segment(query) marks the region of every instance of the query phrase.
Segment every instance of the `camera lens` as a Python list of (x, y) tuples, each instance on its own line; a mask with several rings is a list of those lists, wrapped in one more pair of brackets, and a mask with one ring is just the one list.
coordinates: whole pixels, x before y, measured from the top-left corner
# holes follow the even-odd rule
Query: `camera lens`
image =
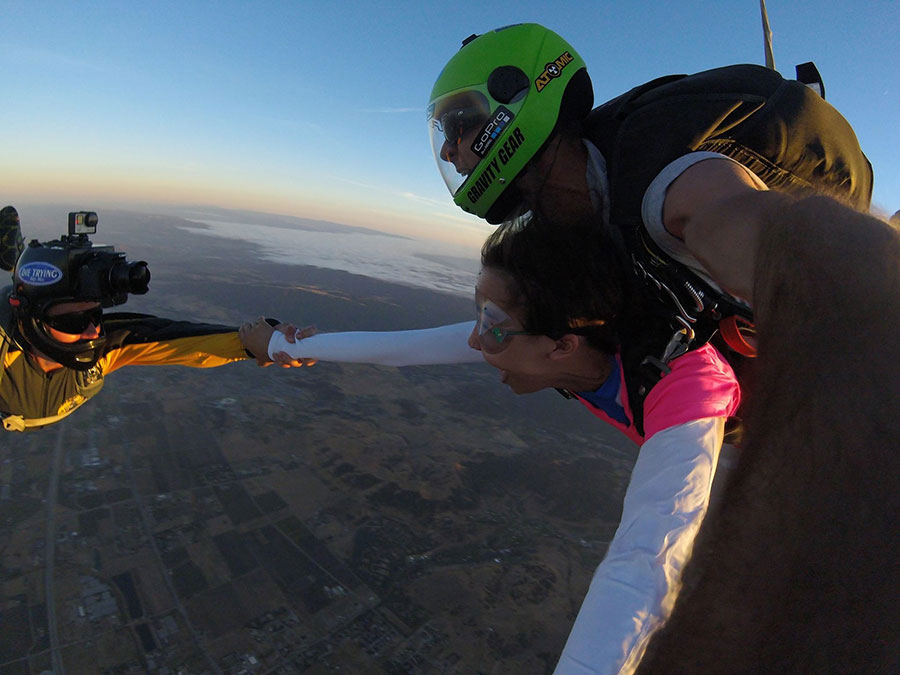
[(146, 262), (142, 261), (135, 262), (122, 262), (114, 264), (109, 270), (109, 285), (113, 293), (120, 293), (143, 294), (147, 293), (150, 279), (150, 273)]

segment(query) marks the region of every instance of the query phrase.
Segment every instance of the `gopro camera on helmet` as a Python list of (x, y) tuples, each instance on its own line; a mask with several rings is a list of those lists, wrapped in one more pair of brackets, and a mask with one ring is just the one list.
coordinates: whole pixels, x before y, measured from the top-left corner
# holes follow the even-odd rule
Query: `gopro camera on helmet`
[(95, 234), (97, 229), (98, 219), (97, 212), (83, 211), (81, 212), (70, 212), (68, 215), (68, 230), (69, 236)]
[(86, 370), (93, 366), (101, 355), (106, 338), (101, 325), (99, 338), (62, 345), (48, 333), (44, 322), (51, 307), (62, 303), (98, 302), (104, 308), (126, 303), (128, 294), (145, 294), (148, 290), (150, 274), (146, 261), (127, 261), (125, 252), (117, 252), (113, 246), (95, 246), (88, 237), (97, 231), (98, 217), (94, 211), (80, 211), (68, 213), (68, 233), (57, 240), (42, 242), (31, 240), (16, 262), (9, 302), (19, 318), (19, 326), (26, 340), (45, 354), (65, 365), (80, 370)]

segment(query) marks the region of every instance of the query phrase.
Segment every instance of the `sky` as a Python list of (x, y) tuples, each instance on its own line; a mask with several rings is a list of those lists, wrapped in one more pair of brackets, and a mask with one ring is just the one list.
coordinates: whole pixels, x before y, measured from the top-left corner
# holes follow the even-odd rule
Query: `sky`
[[(582, 3), (524, 0), (514, 3), (454, 2), (193, 1), (168, 2), (0, 0), (0, 203), (61, 202), (72, 210), (165, 205), (201, 205), (257, 210), (382, 229), (389, 232), (477, 247), (491, 228), (455, 207), (433, 161), (423, 113), (435, 78), (466, 36), (510, 23), (539, 22), (564, 36), (587, 61), (597, 104), (655, 76), (765, 60), (758, 0), (607, 0)], [(874, 203), (889, 214), (900, 208), (900, 0), (835, 1), (768, 0), (776, 66), (788, 77), (797, 63), (814, 60), (824, 78), (828, 100), (849, 119), (875, 169)]]

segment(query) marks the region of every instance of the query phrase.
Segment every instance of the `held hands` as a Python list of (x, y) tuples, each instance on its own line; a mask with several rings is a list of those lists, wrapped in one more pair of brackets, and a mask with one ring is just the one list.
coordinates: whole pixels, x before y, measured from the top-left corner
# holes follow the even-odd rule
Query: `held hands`
[[(299, 329), (291, 323), (286, 324), (280, 324), (274, 328), (280, 331), (285, 335), (287, 341), (292, 344), (299, 340), (310, 337), (316, 334), (316, 328), (313, 326), (309, 326)], [(305, 358), (297, 360), (292, 359), (286, 352), (278, 352), (274, 354), (274, 363), (284, 368), (308, 366), (311, 366), (318, 362), (316, 358)]]
[[(260, 317), (254, 322), (247, 322), (241, 325), (238, 332), (243, 347), (255, 357), (259, 366), (264, 367), (273, 363), (268, 356), (268, 344), (275, 329), (281, 331), (289, 342), (294, 343), (298, 339), (309, 337), (315, 333), (315, 328), (311, 326), (298, 330), (293, 324), (279, 324), (274, 327), (267, 323), (264, 317)], [(316, 364), (316, 359), (301, 359), (295, 360), (283, 351), (275, 354), (274, 363), (284, 368), (310, 366)]]

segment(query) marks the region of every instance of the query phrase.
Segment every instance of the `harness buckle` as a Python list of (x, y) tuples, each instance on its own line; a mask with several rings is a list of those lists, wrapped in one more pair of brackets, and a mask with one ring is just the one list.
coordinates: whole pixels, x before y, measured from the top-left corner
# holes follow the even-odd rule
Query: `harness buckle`
[(10, 414), (2, 417), (2, 422), (3, 426), (6, 431), (13, 431), (24, 432), (26, 428), (25, 419), (20, 415), (14, 415)]
[[(671, 370), (669, 363), (673, 360), (686, 353), (695, 338), (695, 333), (691, 326), (679, 317), (675, 317), (682, 325), (671, 337), (660, 358), (652, 355), (647, 356), (641, 361), (641, 366), (650, 366), (659, 372), (659, 377), (669, 374)], [(643, 395), (648, 389), (646, 385), (641, 385), (639, 393)]]
[(667, 364), (671, 361), (686, 353), (696, 336), (695, 332), (691, 326), (682, 321), (680, 317), (675, 317), (683, 326), (675, 331), (669, 341), (662, 355), (661, 360)]

